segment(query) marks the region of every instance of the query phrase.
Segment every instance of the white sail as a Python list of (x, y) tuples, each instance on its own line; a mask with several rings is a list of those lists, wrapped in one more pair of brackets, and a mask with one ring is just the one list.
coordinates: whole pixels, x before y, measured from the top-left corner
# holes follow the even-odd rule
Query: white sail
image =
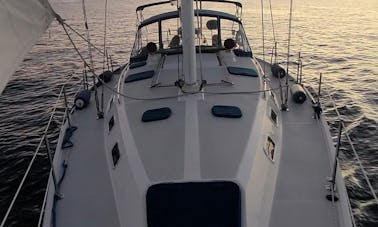
[(47, 29), (53, 18), (53, 14), (51, 8), (47, 0), (0, 0), (0, 78), (0, 95), (3, 90), (12, 74), (13, 74), (22, 61), (25, 56), (29, 51), (44, 31)]

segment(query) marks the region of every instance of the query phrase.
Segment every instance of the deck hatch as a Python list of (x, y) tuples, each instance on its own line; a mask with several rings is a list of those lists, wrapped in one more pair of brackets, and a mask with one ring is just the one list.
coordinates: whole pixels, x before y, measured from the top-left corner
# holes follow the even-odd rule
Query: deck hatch
[(233, 50), (235, 55), (239, 57), (247, 57), (252, 58), (253, 56), (253, 55), (251, 51), (245, 51), (241, 49), (235, 49)]
[(230, 118), (240, 118), (242, 117), (242, 113), (239, 107), (233, 106), (216, 105), (214, 106), (213, 106), (211, 110), (213, 115), (217, 117)]
[(258, 77), (258, 73), (253, 69), (249, 68), (235, 67), (227, 67), (228, 72), (233, 75), (247, 76), (250, 77)]
[(132, 69), (141, 67), (146, 65), (146, 61), (142, 61), (138, 62), (135, 62), (130, 64), (129, 68)]
[(154, 76), (154, 71), (153, 70), (147, 71), (131, 74), (126, 78), (125, 83), (133, 82), (146, 79), (151, 78)]
[(142, 122), (146, 122), (157, 121), (166, 119), (170, 117), (172, 112), (170, 108), (166, 107), (162, 107), (164, 108), (152, 109), (148, 110), (143, 113), (142, 118)]
[(178, 183), (166, 183), (153, 185), (148, 189), (146, 198), (147, 212), (147, 221), (148, 227), (237, 227), (241, 227), (241, 201), (240, 188), (236, 183), (227, 181), (218, 181), (214, 182), (200, 182)]
[(116, 143), (113, 148), (112, 151), (112, 156), (114, 168), (117, 165), (120, 158), (120, 154), (118, 146), (118, 143)]

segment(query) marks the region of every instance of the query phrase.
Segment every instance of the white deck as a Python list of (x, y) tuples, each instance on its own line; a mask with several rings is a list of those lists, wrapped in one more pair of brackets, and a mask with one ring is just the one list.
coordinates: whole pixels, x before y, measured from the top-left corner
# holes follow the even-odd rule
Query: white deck
[[(123, 183), (118, 182), (114, 183), (114, 179), (122, 179), (122, 175), (110, 176), (115, 169), (109, 166), (109, 156), (104, 152), (109, 152), (108, 140), (117, 141), (114, 137), (109, 140), (106, 126), (108, 117), (102, 120), (96, 120), (94, 99), (88, 109), (76, 112), (72, 117), (73, 123), (78, 129), (72, 138), (75, 148), (63, 150), (63, 154), (67, 152), (68, 167), (66, 175), (61, 187), (64, 198), (56, 203), (56, 227), (65, 226), (77, 227), (94, 226), (126, 226), (127, 218), (141, 215), (145, 220), (144, 202), (146, 186), (154, 182), (173, 180), (185, 180), (188, 176), (187, 171), (198, 171), (198, 177), (220, 179), (222, 174), (228, 179), (235, 178), (237, 168), (233, 167), (229, 170), (221, 166), (222, 161), (211, 160), (210, 153), (202, 152), (196, 156), (190, 156), (193, 162), (202, 168), (192, 170), (188, 165), (185, 141), (191, 140), (189, 144), (200, 141), (187, 136), (183, 130), (188, 112), (184, 104), (175, 105), (173, 101), (163, 101), (164, 106), (174, 107), (177, 122), (172, 118), (163, 131), (158, 128), (140, 125), (140, 117), (144, 110), (158, 105), (143, 101), (139, 103), (131, 100), (128, 106), (134, 108), (126, 110), (129, 123), (127, 127), (134, 129), (133, 138), (128, 138), (126, 145), (127, 153), (121, 153), (121, 161), (129, 164), (125, 167), (120, 166), (117, 171), (126, 169)], [(249, 222), (248, 226), (271, 227), (320, 227), (341, 227), (339, 212), (339, 203), (334, 204), (325, 199), (327, 192), (325, 188), (326, 178), (331, 174), (328, 138), (323, 132), (323, 126), (320, 121), (313, 119), (311, 103), (308, 99), (304, 105), (289, 103), (290, 112), (284, 112), (280, 115), (282, 123), (282, 148), (280, 156), (280, 162), (275, 164), (278, 172), (274, 193), (272, 209), (268, 224), (257, 225)], [(200, 124), (193, 126), (196, 130), (200, 130), (200, 139), (215, 133), (225, 131), (224, 135), (212, 137), (207, 137), (206, 143), (197, 144), (199, 152), (217, 148), (227, 158), (227, 154), (221, 151), (232, 149), (227, 146), (233, 146), (230, 142), (222, 140), (230, 137), (235, 130), (230, 131), (230, 125), (225, 124), (220, 128), (211, 127), (206, 129), (205, 122), (211, 123), (210, 115), (207, 111), (212, 105), (216, 104), (209, 95), (209, 103), (204, 102), (198, 106), (199, 120)], [(238, 157), (243, 157), (243, 161), (231, 156), (230, 161), (235, 164), (249, 159), (244, 157), (241, 149)], [(148, 156), (150, 148), (159, 148), (164, 154)], [(174, 157), (167, 157), (172, 150), (164, 150), (168, 145), (175, 147)], [(160, 140), (160, 135), (175, 135), (175, 139)], [(136, 154), (129, 151), (138, 148), (141, 161), (135, 161)], [(135, 171), (139, 168), (147, 173), (139, 178)], [(117, 190), (129, 192), (129, 196), (119, 197)], [(141, 221), (134, 226), (147, 227), (146, 221)], [(158, 171), (167, 172), (165, 176), (159, 176)], [(225, 98), (224, 102), (232, 104), (232, 100)], [(43, 226), (52, 226), (49, 222)], [(183, 162), (174, 163), (176, 159)], [(181, 121), (182, 127), (177, 128)], [(224, 149), (221, 144), (227, 144)], [(146, 84), (141, 83), (142, 89)], [(57, 163), (62, 162), (58, 157)], [(254, 203), (252, 199), (247, 203)], [(127, 187), (122, 190), (118, 187)], [(164, 167), (164, 161), (168, 161)], [(170, 93), (169, 89), (164, 92)]]

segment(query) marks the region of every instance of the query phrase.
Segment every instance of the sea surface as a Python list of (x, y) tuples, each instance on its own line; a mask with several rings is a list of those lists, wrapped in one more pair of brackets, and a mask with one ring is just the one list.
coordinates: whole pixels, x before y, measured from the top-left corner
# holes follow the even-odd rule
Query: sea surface
[[(335, 141), (337, 134), (338, 117), (335, 110), (339, 112), (361, 161), (376, 193), (378, 193), (378, 33), (378, 0), (298, 0), (294, 1), (290, 51), (290, 72), (296, 72), (298, 53), (301, 53), (303, 64), (303, 81), (317, 93), (319, 73), (323, 74), (321, 100)], [(71, 74), (80, 73), (69, 84), (66, 91), (71, 95), (77, 90), (83, 64), (66, 37), (61, 26), (54, 22), (33, 48), (12, 78), (0, 98), (0, 217), (2, 219), (43, 133), (61, 86)], [(278, 60), (284, 63), (286, 59), (289, 25), (288, 21), (290, 4), (290, 0), (271, 0), (273, 23), (271, 17), (269, 0), (263, 0), (263, 16), (260, 0), (249, 1), (243, 0), (244, 9), (243, 14), (246, 33), (256, 56), (270, 61), (275, 39), (278, 44)], [(346, 137), (342, 136), (341, 164), (357, 225), (361, 227), (378, 227), (378, 209)], [(116, 65), (121, 65), (127, 61), (134, 41), (136, 16), (134, 11), (137, 5), (152, 1), (108, 0), (107, 33), (106, 39), (107, 49)], [(49, 172), (49, 164), (46, 150), (43, 145), (27, 179), (6, 226), (36, 226)], [(104, 9), (105, 5), (103, 0), (91, 0), (85, 2), (91, 41), (96, 45), (102, 48), (104, 41)], [(52, 0), (53, 5), (57, 12), (74, 28), (84, 35), (83, 14), (80, 0)], [(60, 120), (63, 114), (61, 107), (49, 130), (49, 139), (53, 148), (58, 136)], [(72, 37), (85, 57), (88, 56), (87, 46), (80, 38), (71, 32)], [(94, 51), (94, 60), (100, 71), (103, 67), (101, 55)], [(260, 20), (264, 18), (264, 27)], [(329, 93), (334, 101), (329, 100)]]

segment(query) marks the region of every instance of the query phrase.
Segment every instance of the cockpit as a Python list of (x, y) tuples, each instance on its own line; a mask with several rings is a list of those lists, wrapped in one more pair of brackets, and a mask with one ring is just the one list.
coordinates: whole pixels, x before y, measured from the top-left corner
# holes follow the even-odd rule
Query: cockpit
[[(195, 40), (197, 52), (216, 52), (225, 49), (234, 49), (242, 53), (252, 53), (242, 25), (240, 18), (235, 15), (212, 10), (197, 9), (199, 10), (194, 10)], [(160, 53), (171, 54), (177, 54), (182, 53), (182, 32), (181, 21), (179, 15), (179, 9), (153, 16), (140, 22), (138, 26), (132, 56), (136, 56), (153, 51)], [(156, 46), (151, 48), (152, 44)], [(149, 48), (146, 47), (150, 44)]]

